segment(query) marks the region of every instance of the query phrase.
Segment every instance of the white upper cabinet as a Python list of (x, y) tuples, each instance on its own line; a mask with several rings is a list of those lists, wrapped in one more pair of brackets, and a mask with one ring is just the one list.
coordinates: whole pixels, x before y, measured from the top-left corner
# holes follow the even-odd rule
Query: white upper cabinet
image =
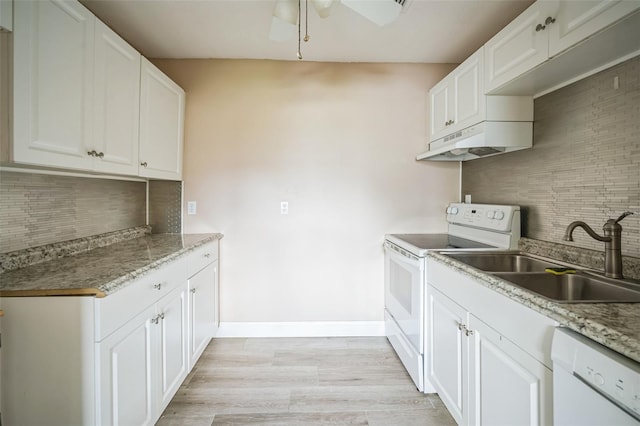
[(16, 0), (14, 28), (14, 82), (13, 147), (10, 160), (20, 164), (113, 174), (177, 180), (181, 179), (184, 111), (184, 91), (145, 59), (143, 67), (140, 54), (78, 2), (71, 0)]
[(48, 1), (15, 1), (14, 8), (14, 127), (13, 161), (21, 163), (86, 170), (92, 170), (93, 159), (86, 143), (92, 139), (92, 113), (94, 37), (95, 18), (89, 11), (77, 2)]
[(549, 37), (549, 56), (552, 57), (621, 19), (630, 13), (640, 8), (640, 1), (634, 0), (583, 0), (579, 1), (560, 1), (554, 23), (548, 27)]
[(139, 104), (141, 55), (101, 21), (96, 20), (95, 41), (94, 118), (94, 135), (92, 147), (96, 152), (95, 170), (108, 173), (136, 175), (138, 171)]
[(431, 111), (430, 124), (431, 122), (430, 141), (436, 140), (451, 133), (474, 124), (482, 120), (484, 116), (485, 109), (483, 85), (483, 49), (481, 48), (466, 60), (446, 77), (430, 90)]
[(8, 32), (12, 31), (13, 25), (13, 0), (0, 0), (0, 31), (8, 31)]
[[(583, 0), (579, 1), (537, 1), (533, 4), (489, 41), (485, 45), (485, 83), (486, 93), (499, 94), (531, 95), (545, 86), (551, 87), (559, 82), (578, 77), (640, 48), (636, 32), (629, 32), (625, 26), (621, 26), (617, 31), (589, 41), (575, 56), (567, 55), (567, 61), (559, 61), (557, 67), (542, 71), (529, 82), (527, 81), (511, 90), (497, 90), (531, 71), (542, 64), (608, 28), (640, 8), (640, 1), (630, 0)], [(634, 23), (629, 28), (638, 27)]]
[(147, 60), (143, 57), (142, 61), (141, 82), (140, 117), (139, 175), (144, 177), (162, 179), (180, 180), (182, 173), (182, 155), (185, 91)]
[(520, 15), (489, 41), (485, 45), (485, 66), (486, 86), (487, 92), (500, 86), (547, 60), (549, 56), (548, 39), (548, 32), (545, 20), (549, 17), (555, 17), (558, 6), (556, 1), (536, 1)]

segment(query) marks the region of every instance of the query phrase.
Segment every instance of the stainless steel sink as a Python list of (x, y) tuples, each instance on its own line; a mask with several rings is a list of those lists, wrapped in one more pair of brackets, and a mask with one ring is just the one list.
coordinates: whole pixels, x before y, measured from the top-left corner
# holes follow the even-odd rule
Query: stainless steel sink
[(560, 265), (550, 262), (525, 255), (516, 253), (443, 253), (450, 257), (468, 265), (483, 271), (490, 272), (544, 272), (546, 268), (553, 267), (560, 267)]
[(555, 275), (543, 272), (541, 273), (495, 273), (494, 275), (526, 290), (560, 303), (596, 303), (629, 302), (640, 302), (640, 282), (633, 280), (610, 279), (583, 272), (579, 272), (575, 274)]

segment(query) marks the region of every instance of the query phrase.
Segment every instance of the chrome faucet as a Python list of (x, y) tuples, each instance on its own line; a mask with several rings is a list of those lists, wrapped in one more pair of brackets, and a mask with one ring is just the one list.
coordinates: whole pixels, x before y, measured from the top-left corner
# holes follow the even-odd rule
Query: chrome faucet
[(599, 235), (588, 225), (584, 222), (580, 221), (574, 221), (567, 227), (564, 238), (565, 241), (573, 241), (572, 234), (576, 227), (582, 227), (592, 238), (605, 243), (605, 276), (612, 278), (623, 279), (622, 268), (621, 241), (622, 228), (619, 222), (628, 216), (635, 213), (629, 211), (624, 213), (616, 219), (608, 219), (603, 228), (604, 236)]

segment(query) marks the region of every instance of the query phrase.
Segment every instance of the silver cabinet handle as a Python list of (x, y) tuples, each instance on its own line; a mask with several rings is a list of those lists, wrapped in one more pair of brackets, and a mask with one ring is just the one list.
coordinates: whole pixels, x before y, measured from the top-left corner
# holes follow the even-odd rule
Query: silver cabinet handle
[(549, 16), (550, 17), (547, 17), (545, 21), (545, 25), (547, 26), (556, 22), (556, 19)]
[(211, 253), (205, 253), (204, 256), (205, 258), (209, 258), (211, 257)]
[(190, 291), (192, 292), (190, 293), (195, 293), (196, 292), (196, 288), (192, 288)]
[(153, 285), (153, 288), (159, 290), (161, 290), (162, 284), (160, 283)]
[(148, 162), (141, 162), (140, 165), (146, 168), (148, 164), (146, 163)]
[(546, 27), (545, 25), (539, 24), (538, 24), (535, 29), (536, 33), (537, 32), (544, 30)]
[(154, 324), (158, 324), (159, 322), (159, 315), (156, 315), (155, 317), (151, 319), (151, 322)]
[(163, 313), (159, 314), (158, 316), (160, 320), (164, 320), (165, 316), (165, 314)]
[(102, 159), (104, 156), (104, 154), (105, 153), (101, 152), (96, 154), (97, 156), (98, 157)]
[(88, 151), (87, 154), (90, 156), (95, 157), (99, 154), (94, 150), (90, 150), (92, 151)]
[(463, 323), (459, 322), (456, 321), (456, 324), (459, 331), (464, 331), (466, 327), (465, 326)]

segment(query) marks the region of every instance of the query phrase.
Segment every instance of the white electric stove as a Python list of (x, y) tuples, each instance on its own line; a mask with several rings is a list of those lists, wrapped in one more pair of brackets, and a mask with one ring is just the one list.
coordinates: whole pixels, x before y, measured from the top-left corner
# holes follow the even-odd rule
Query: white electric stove
[(391, 234), (385, 236), (385, 323), (386, 335), (419, 390), (428, 393), (436, 392), (424, 375), (425, 356), (425, 339), (426, 262), (425, 258), (429, 251), (482, 251), (516, 249), (520, 235), (520, 210), (518, 206), (452, 203), (446, 210), (448, 229), (447, 234)]

